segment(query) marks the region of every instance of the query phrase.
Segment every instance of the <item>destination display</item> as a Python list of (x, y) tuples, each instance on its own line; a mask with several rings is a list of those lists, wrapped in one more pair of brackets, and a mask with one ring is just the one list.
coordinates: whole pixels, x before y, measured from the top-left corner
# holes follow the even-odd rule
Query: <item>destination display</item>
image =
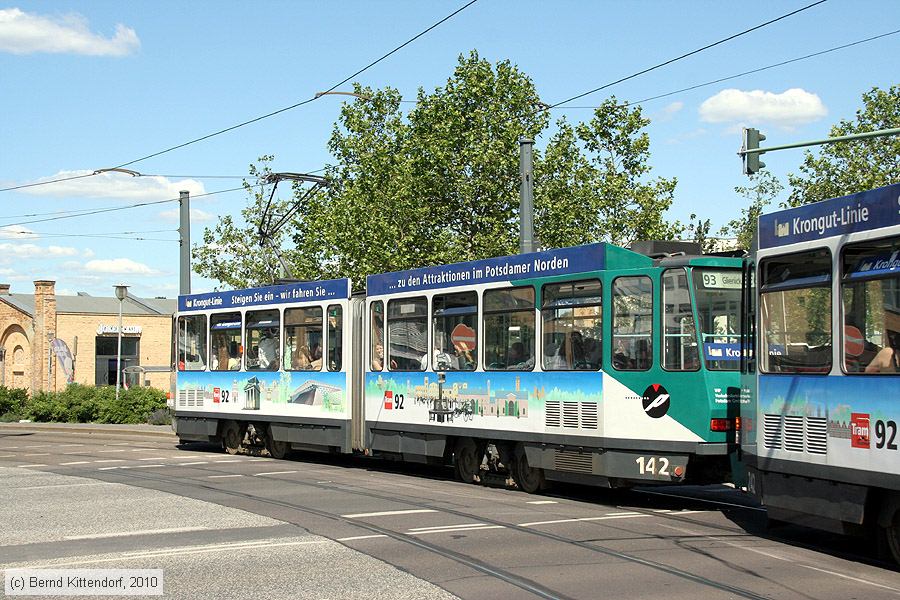
[(297, 283), (259, 288), (215, 292), (182, 296), (178, 297), (178, 311), (198, 311), (214, 309), (237, 308), (270, 304), (308, 302), (350, 298), (350, 279), (342, 279)]

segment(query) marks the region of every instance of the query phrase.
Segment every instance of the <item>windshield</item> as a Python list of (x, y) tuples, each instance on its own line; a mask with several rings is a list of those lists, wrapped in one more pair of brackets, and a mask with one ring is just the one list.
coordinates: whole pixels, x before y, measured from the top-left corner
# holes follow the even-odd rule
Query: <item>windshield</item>
[(741, 271), (737, 269), (709, 268), (694, 268), (692, 273), (697, 309), (698, 323), (705, 361), (709, 370), (738, 370), (740, 366), (740, 312), (741, 290)]

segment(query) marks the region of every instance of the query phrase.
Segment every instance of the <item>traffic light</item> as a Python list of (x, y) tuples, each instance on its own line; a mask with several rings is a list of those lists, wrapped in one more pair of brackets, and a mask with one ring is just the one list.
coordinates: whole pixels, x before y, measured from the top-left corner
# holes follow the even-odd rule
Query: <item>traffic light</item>
[(743, 173), (746, 175), (753, 175), (766, 165), (760, 161), (760, 153), (745, 153), (749, 150), (755, 150), (759, 148), (759, 143), (767, 138), (762, 134), (756, 128), (743, 128), (743, 142), (741, 155), (743, 163)]

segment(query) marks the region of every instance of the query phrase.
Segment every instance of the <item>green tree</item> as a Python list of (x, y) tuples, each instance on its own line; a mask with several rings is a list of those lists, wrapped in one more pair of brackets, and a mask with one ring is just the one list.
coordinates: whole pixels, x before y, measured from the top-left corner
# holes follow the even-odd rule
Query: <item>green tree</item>
[[(884, 186), (900, 181), (900, 136), (890, 136), (858, 141), (833, 143), (821, 147), (818, 156), (807, 150), (799, 174), (789, 174), (790, 195), (787, 205), (797, 206)], [(834, 137), (897, 127), (900, 122), (900, 86), (893, 86), (887, 90), (876, 88), (862, 95), (863, 107), (857, 111), (855, 120), (842, 120), (831, 128), (830, 136)]]
[(768, 205), (783, 191), (784, 187), (778, 179), (768, 171), (762, 170), (750, 177), (750, 184), (746, 186), (738, 186), (734, 188), (736, 193), (750, 201), (749, 205), (741, 210), (741, 217), (730, 221), (718, 232), (723, 236), (736, 238), (738, 248), (749, 250), (758, 225), (758, 219)]

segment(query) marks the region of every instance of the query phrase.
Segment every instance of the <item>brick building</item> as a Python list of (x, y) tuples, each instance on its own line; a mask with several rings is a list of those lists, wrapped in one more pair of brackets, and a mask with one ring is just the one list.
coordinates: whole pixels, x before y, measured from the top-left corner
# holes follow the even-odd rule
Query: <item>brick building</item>
[[(33, 294), (10, 293), (10, 284), (0, 284), (0, 385), (28, 389), (32, 394), (36, 391), (57, 391), (65, 388), (68, 374), (51, 346), (62, 347), (55, 339), (63, 341), (73, 356), (72, 369), (74, 382), (89, 385), (115, 384), (118, 331), (119, 300), (114, 297), (96, 297), (81, 293), (76, 296), (56, 296), (54, 281), (36, 280)], [(171, 359), (172, 314), (176, 309), (177, 301), (163, 298), (143, 299), (130, 294), (122, 303), (122, 366), (162, 367), (169, 366)], [(146, 372), (141, 382), (162, 389), (169, 388), (169, 372)]]

